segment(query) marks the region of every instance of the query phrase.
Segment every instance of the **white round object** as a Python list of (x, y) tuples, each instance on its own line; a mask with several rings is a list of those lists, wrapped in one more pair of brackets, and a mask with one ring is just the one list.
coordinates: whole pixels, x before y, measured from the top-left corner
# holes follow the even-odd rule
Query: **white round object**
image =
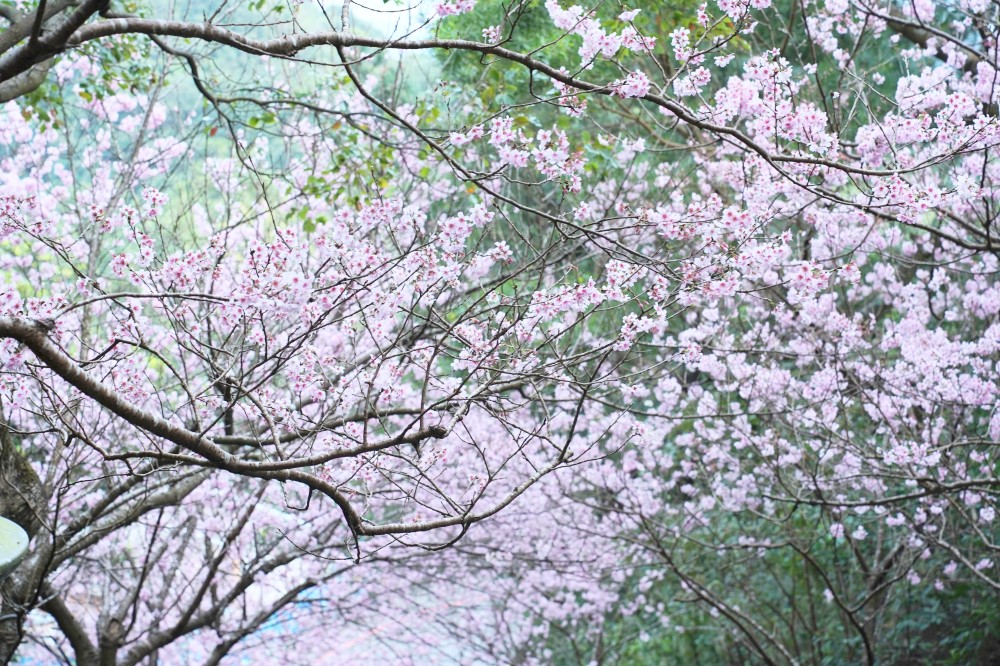
[(0, 582), (6, 579), (9, 574), (18, 566), (27, 552), (29, 539), (27, 533), (18, 524), (0, 516)]

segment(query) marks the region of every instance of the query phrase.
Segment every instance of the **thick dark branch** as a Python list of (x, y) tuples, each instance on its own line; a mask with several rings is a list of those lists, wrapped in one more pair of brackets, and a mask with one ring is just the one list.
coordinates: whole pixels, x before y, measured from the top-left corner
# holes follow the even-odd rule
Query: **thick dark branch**
[(26, 71), (8, 80), (0, 82), (0, 103), (11, 101), (32, 92), (41, 86), (44, 82), (53, 63), (53, 58), (33, 66)]
[[(14, 339), (26, 346), (42, 364), (82, 393), (137, 428), (184, 448), (198, 456), (189, 462), (249, 477), (300, 483), (330, 498), (339, 508), (355, 535), (378, 535), (415, 533), (459, 526), (464, 527), (492, 516), (510, 504), (539, 480), (566, 462), (568, 453), (563, 452), (549, 464), (541, 468), (489, 508), (478, 513), (468, 513), (422, 522), (401, 522), (376, 525), (363, 521), (339, 488), (301, 469), (275, 469), (273, 463), (242, 460), (228, 453), (208, 438), (142, 410), (85, 372), (47, 336), (50, 326), (37, 320), (0, 316), (0, 338)], [(408, 443), (413, 434), (398, 438), (398, 443)], [(427, 429), (431, 436), (440, 435), (433, 427)]]
[(22, 318), (0, 317), (0, 337), (14, 339), (28, 347), (39, 360), (63, 379), (89, 397), (136, 427), (162, 438), (176, 443), (190, 451), (220, 465), (236, 464), (237, 459), (209, 441), (186, 429), (143, 411), (89, 375), (47, 337), (48, 330), (44, 323)]
[(0, 3), (0, 17), (12, 24), (16, 23), (21, 18), (21, 14), (12, 7)]
[(361, 527), (361, 519), (345, 498), (334, 486), (304, 472), (296, 470), (289, 471), (261, 470), (257, 462), (243, 461), (225, 451), (203, 436), (144, 411), (122, 397), (85, 372), (68, 356), (61, 351), (47, 336), (48, 329), (44, 324), (30, 319), (0, 317), (0, 337), (14, 339), (28, 347), (40, 362), (82, 393), (137, 428), (182, 447), (206, 460), (212, 466), (246, 476), (302, 483), (330, 497), (343, 512), (352, 528), (358, 531)]
[[(3, 16), (13, 24), (0, 34), (0, 54), (3, 54), (31, 35), (34, 27), (39, 21), (39, 15), (38, 10), (25, 14), (19, 14), (10, 9)], [(75, 3), (71, 0), (61, 0), (50, 5), (44, 4), (38, 8), (42, 11), (41, 20), (43, 24), (69, 8)]]
[(82, 666), (90, 666), (98, 663), (99, 659), (98, 651), (84, 627), (73, 614), (59, 595), (46, 588), (42, 593), (49, 598), (40, 607), (55, 620), (60, 630), (67, 639), (74, 651), (76, 658), (76, 663)]
[[(0, 82), (5, 82), (27, 71), (35, 65), (46, 61), (65, 50), (68, 42), (75, 32), (88, 20), (106, 6), (108, 0), (83, 0), (79, 3), (69, 2), (54, 3), (50, 9), (42, 8), (49, 16), (43, 18), (45, 30), (34, 39), (34, 30), (37, 23), (35, 14), (29, 15), (0, 35)], [(76, 8), (60, 20), (51, 20), (56, 14), (60, 14), (72, 6)], [(29, 36), (33, 37), (26, 45), (15, 46)]]
[(32, 26), (32, 31), (29, 40), (29, 46), (33, 46), (37, 42), (42, 30), (42, 26), (45, 20), (44, 16), (47, 3), (47, 0), (39, 0), (38, 8), (36, 9), (34, 22)]
[(200, 471), (186, 479), (180, 479), (161, 491), (141, 499), (137, 502), (110, 513), (100, 521), (88, 527), (87, 531), (79, 535), (71, 541), (64, 536), (60, 536), (57, 541), (58, 548), (51, 565), (54, 568), (102, 540), (115, 531), (133, 524), (140, 517), (160, 508), (178, 505), (195, 490), (207, 478), (208, 472)]

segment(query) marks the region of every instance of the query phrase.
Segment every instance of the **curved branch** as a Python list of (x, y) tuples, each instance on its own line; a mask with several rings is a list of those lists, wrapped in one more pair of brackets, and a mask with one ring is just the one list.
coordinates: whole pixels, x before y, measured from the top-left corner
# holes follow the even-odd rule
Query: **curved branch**
[[(132, 18), (114, 18), (83, 26), (65, 43), (67, 48), (110, 36), (130, 34), (191, 39), (224, 45), (252, 55), (266, 55), (291, 58), (307, 48), (326, 46), (339, 48), (362, 47), (391, 50), (458, 50), (490, 55), (515, 63), (584, 92), (613, 96), (610, 87), (579, 79), (528, 55), (496, 45), (457, 39), (396, 40), (367, 37), (344, 32), (296, 34), (265, 40), (256, 39), (207, 23), (202, 24), (179, 21)], [(773, 166), (783, 163), (822, 166), (857, 175), (872, 176), (892, 176), (919, 170), (920, 166), (904, 169), (886, 170), (855, 167), (824, 158), (773, 154), (749, 136), (737, 129), (716, 124), (699, 118), (687, 107), (663, 96), (651, 93), (639, 98), (667, 110), (685, 123), (701, 130), (732, 137)], [(9, 74), (0, 62), (0, 79)], [(783, 171), (784, 177), (792, 177)]]
[[(2, 316), (0, 320), (0, 337), (16, 340), (27, 347), (41, 363), (82, 393), (127, 422), (150, 434), (173, 443), (195, 454), (187, 463), (215, 468), (248, 477), (300, 483), (332, 500), (339, 507), (354, 534), (370, 536), (424, 532), (458, 526), (464, 527), (491, 517), (509, 505), (539, 480), (556, 469), (570, 458), (565, 449), (549, 464), (541, 468), (490, 507), (478, 513), (471, 512), (423, 522), (376, 524), (363, 520), (338, 487), (300, 469), (276, 469), (273, 463), (243, 460), (227, 452), (208, 438), (142, 410), (85, 372), (47, 336), (51, 327), (48, 323), (31, 319)], [(426, 429), (430, 436), (440, 435), (441, 431), (433, 427)], [(400, 439), (404, 444), (413, 435)]]

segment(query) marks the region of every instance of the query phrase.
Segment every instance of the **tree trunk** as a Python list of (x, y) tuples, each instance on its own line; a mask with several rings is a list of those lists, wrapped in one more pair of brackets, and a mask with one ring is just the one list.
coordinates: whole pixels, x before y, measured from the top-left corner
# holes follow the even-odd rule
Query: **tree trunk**
[(0, 607), (0, 666), (4, 666), (11, 662), (22, 639), (22, 617), (16, 606), (6, 600), (6, 589), (3, 603)]

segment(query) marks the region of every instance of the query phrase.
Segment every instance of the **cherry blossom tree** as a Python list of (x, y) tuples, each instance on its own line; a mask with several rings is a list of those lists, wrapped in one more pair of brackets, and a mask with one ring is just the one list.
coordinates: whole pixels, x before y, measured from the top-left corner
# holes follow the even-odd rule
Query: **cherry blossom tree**
[[(250, 3), (184, 9), (87, 1), (1, 4), (0, 95), (4, 102), (0, 229), (0, 401), (3, 411), (0, 508), (33, 535), (30, 557), (5, 586), (0, 656), (50, 663), (103, 664), (389, 661), (404, 663), (616, 663), (643, 644), (654, 660), (700, 649), (731, 663), (882, 663), (908, 654), (899, 641), (913, 607), (995, 594), (995, 505), (1000, 292), (996, 283), (997, 7), (975, 0), (913, 3), (729, 1), (678, 7), (457, 0), (394, 9), (392, 34), (364, 31), (362, 6)], [(420, 53), (443, 75), (428, 87), (406, 83)]]

